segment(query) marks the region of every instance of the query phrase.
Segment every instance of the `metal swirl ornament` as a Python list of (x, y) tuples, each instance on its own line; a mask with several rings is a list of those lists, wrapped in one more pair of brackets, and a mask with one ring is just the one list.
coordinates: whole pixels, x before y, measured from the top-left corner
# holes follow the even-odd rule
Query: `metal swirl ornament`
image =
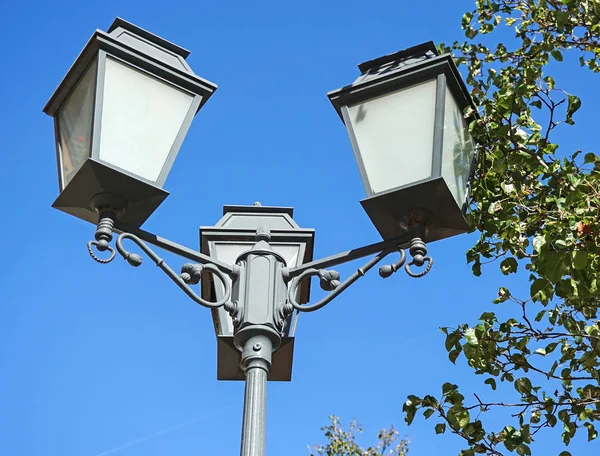
[(384, 278), (388, 278), (400, 269), (404, 264), (406, 260), (406, 254), (404, 250), (399, 250), (400, 255), (400, 259), (396, 263), (388, 265), (381, 266), (379, 269), (379, 273), (380, 277)]
[[(427, 250), (425, 242), (420, 238), (412, 238), (409, 252), (413, 258), (410, 262), (405, 265), (405, 270), (408, 275), (413, 278), (420, 278), (426, 275), (431, 269), (433, 265), (433, 259), (427, 255)], [(422, 271), (417, 273), (411, 271), (410, 266), (414, 266), (421, 267), (426, 264), (426, 268)]]
[[(110, 263), (114, 259), (116, 255), (116, 251), (112, 247), (108, 245), (105, 246), (98, 241), (89, 241), (87, 245), (88, 251), (91, 257), (97, 262), (101, 264), (105, 264)], [(98, 251), (106, 251), (110, 252), (110, 256), (107, 258), (101, 258), (97, 256), (93, 250), (94, 245)]]
[[(129, 240), (133, 242), (165, 273), (187, 295), (196, 303), (208, 308), (215, 309), (224, 306), (230, 310), (234, 306), (230, 303), (231, 291), (231, 283), (226, 274), (219, 269), (215, 264), (210, 263), (199, 265), (191, 264), (187, 264), (182, 267), (180, 276), (168, 266), (165, 261), (161, 258), (143, 241), (138, 237), (130, 233), (123, 233), (117, 238), (116, 245), (117, 251), (132, 266), (137, 267), (142, 264), (142, 257), (125, 249), (123, 245), (123, 240)], [(220, 300), (213, 302), (205, 300), (191, 289), (188, 284), (198, 283), (203, 272), (209, 273), (216, 277), (223, 287), (224, 291), (224, 297)]]
[[(424, 257), (423, 262), (419, 264), (414, 260), (413, 260), (406, 264), (405, 271), (410, 277), (415, 278), (420, 278), (425, 276), (431, 269), (433, 265), (433, 259), (430, 257)], [(418, 273), (415, 273), (410, 270), (410, 266), (414, 265), (417, 266), (422, 266), (425, 262), (427, 264), (424, 270)]]

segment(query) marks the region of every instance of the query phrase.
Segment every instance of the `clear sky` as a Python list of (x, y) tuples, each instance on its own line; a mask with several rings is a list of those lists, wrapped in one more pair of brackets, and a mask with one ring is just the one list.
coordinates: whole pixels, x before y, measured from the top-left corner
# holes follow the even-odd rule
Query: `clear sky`
[[(134, 270), (119, 259), (105, 267), (89, 259), (85, 244), (93, 235), (94, 227), (49, 207), (58, 194), (52, 120), (40, 111), (96, 27), (105, 31), (117, 15), (192, 51), (188, 61), (197, 74), (220, 86), (196, 118), (165, 186), (172, 193), (144, 228), (195, 249), (198, 245), (198, 227), (218, 222), (224, 204), (293, 205), (299, 226), (316, 229), (315, 258), (380, 240), (358, 201), (365, 196), (343, 125), (325, 94), (356, 79), (358, 63), (428, 40), (451, 42), (461, 38), (460, 18), (472, 1), (315, 1), (209, 2), (174, 0), (33, 1), (6, 0), (0, 4), (2, 51), (0, 132), (3, 148), (0, 170), (2, 259), (0, 268), (0, 453), (4, 456), (142, 456), (233, 455), (239, 452), (243, 383), (216, 381), (216, 346), (209, 311), (194, 304), (149, 262)], [(429, 276), (416, 281), (401, 273), (384, 281), (373, 271), (321, 311), (302, 316), (298, 325), (292, 382), (268, 385), (267, 451), (271, 455), (308, 455), (307, 446), (323, 440), (320, 429), (330, 414), (359, 419), (366, 426), (365, 442), (372, 442), (378, 429), (393, 423), (411, 439), (413, 455), (456, 454), (462, 442), (452, 437), (434, 435), (435, 418), (405, 428), (401, 408), (407, 394), (440, 394), (443, 381), (453, 381), (494, 401), (505, 396), (482, 384), (460, 360), (455, 367), (448, 362), (439, 327), (474, 321), (483, 311), (490, 310), (499, 285), (509, 285), (514, 294), (529, 289), (522, 277), (503, 278), (493, 268), (475, 279), (463, 255), (475, 238), (465, 235), (429, 246), (436, 263)], [(589, 76), (577, 73), (576, 87), (584, 105), (578, 119), (577, 147), (592, 149), (597, 122), (590, 108), (597, 99)], [(559, 454), (561, 443), (556, 433), (544, 435), (536, 445), (541, 454)], [(573, 455), (599, 453), (599, 444), (585, 445), (584, 431), (571, 444)], [(167, 261), (177, 270), (183, 261), (166, 254)], [(346, 277), (355, 266), (339, 268)]]

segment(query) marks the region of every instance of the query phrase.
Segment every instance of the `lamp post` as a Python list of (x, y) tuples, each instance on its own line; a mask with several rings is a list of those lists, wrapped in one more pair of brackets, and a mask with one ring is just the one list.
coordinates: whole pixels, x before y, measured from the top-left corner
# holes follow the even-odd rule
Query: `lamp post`
[[(162, 187), (193, 118), (217, 87), (196, 75), (185, 61), (189, 52), (122, 19), (116, 19), (107, 32), (96, 31), (43, 110), (54, 118), (60, 194), (52, 206), (97, 225), (93, 240), (88, 243), (89, 254), (99, 263), (110, 263), (118, 253), (132, 266), (141, 266), (143, 257), (125, 248), (125, 241), (132, 241), (194, 302), (211, 309), (217, 341), (217, 379), (222, 380), (245, 380), (241, 456), (259, 456), (265, 453), (266, 382), (291, 380), (295, 328), (299, 312), (311, 312), (326, 305), (391, 253), (399, 252), (399, 260), (378, 269), (385, 279), (403, 267), (410, 277), (423, 277), (433, 265), (425, 243), (466, 232), (464, 213), (475, 150), (462, 112), (472, 103), (450, 55), (440, 55), (430, 42), (358, 65), (361, 73), (357, 81), (327, 95), (346, 126), (368, 198), (360, 202), (384, 240), (319, 260), (313, 260), (314, 230), (300, 228), (293, 219), (293, 208), (261, 206), (224, 206), (223, 218), (214, 226), (200, 228), (200, 252), (140, 229), (143, 223), (169, 194)], [(183, 265), (179, 274), (162, 260), (149, 244), (193, 261)], [(370, 260), (345, 280), (330, 267), (372, 255)], [(329, 293), (316, 303), (310, 303), (310, 279), (318, 276), (320, 287)], [(112, 248), (113, 234), (119, 234)], [(407, 262), (406, 247), (412, 259)]]

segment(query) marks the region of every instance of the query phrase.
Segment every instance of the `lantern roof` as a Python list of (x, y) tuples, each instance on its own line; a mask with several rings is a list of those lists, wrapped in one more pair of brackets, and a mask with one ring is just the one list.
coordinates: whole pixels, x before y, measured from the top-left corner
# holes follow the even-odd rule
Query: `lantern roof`
[(349, 106), (373, 98), (434, 78), (437, 74), (445, 74), (450, 89), (462, 108), (473, 105), (467, 88), (462, 79), (451, 54), (440, 55), (432, 40), (424, 43), (364, 62), (358, 65), (361, 74), (353, 83), (328, 93), (328, 97), (342, 119), (341, 107), (345, 105)]
[(218, 227), (236, 229), (242, 229), (254, 231), (261, 225), (268, 226), (270, 230), (293, 229), (301, 229), (293, 219), (293, 208), (288, 207), (263, 206), (257, 202), (254, 206), (225, 205), (223, 208), (223, 216), (215, 226)]
[(385, 76), (385, 74), (411, 66), (415, 65), (423, 61), (440, 55), (432, 41), (424, 43), (401, 50), (394, 53), (379, 57), (362, 63), (358, 65), (361, 75), (355, 82), (363, 82)]
[(153, 75), (180, 86), (202, 97), (198, 110), (209, 98), (217, 88), (215, 84), (196, 75), (185, 60), (191, 54), (187, 50), (145, 30), (121, 18), (117, 18), (109, 28), (108, 33), (100, 30), (96, 30), (59, 85), (42, 111), (53, 117), (61, 107), (77, 83), (97, 54), (101, 50), (147, 71)]
[[(205, 254), (211, 254), (211, 248), (209, 244), (213, 242), (239, 244), (248, 250), (255, 242), (256, 231), (261, 227), (267, 228), (271, 235), (271, 244), (277, 253), (278, 245), (297, 244), (302, 244), (303, 248), (298, 253), (302, 255), (297, 260), (298, 264), (289, 264), (285, 266), (292, 267), (312, 261), (314, 244), (314, 229), (301, 228), (292, 218), (293, 214), (293, 207), (262, 206), (259, 202), (252, 206), (234, 205), (224, 205), (223, 210), (223, 216), (215, 226), (200, 227), (200, 236), (201, 252)], [(308, 302), (310, 290), (310, 281), (306, 281), (300, 288), (301, 295), (300, 302)], [(202, 291), (205, 297), (209, 297), (211, 293), (210, 285), (207, 281)]]

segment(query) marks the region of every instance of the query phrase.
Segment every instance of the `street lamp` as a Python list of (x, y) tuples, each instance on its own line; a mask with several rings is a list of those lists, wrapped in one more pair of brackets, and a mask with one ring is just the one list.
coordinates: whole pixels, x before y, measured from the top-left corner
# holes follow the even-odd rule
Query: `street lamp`
[(118, 220), (138, 228), (169, 194), (162, 187), (195, 114), (216, 89), (215, 85), (195, 75), (185, 60), (190, 52), (121, 19), (116, 19), (107, 33), (97, 30), (91, 38), (44, 108), (45, 113), (54, 117), (60, 194), (53, 206), (82, 219), (96, 223), (101, 211), (107, 207), (116, 211)]
[[(188, 51), (119, 18), (106, 33), (97, 30), (44, 109), (55, 121), (60, 195), (52, 206), (97, 225), (94, 240), (88, 243), (89, 254), (100, 263), (110, 263), (118, 252), (131, 266), (141, 266), (143, 257), (126, 249), (123, 242), (132, 241), (195, 302), (212, 310), (218, 350), (217, 378), (221, 380), (245, 380), (241, 456), (265, 455), (266, 380), (290, 381), (297, 314), (321, 309), (391, 253), (399, 252), (399, 260), (378, 269), (384, 279), (403, 267), (410, 277), (422, 277), (433, 267), (425, 243), (464, 232), (467, 226), (463, 217), (474, 153), (463, 112), (472, 103), (450, 55), (439, 55), (431, 42), (359, 65), (362, 74), (354, 83), (328, 95), (346, 125), (368, 197), (361, 202), (384, 241), (313, 261), (314, 230), (300, 228), (293, 219), (292, 208), (254, 206), (225, 206), (223, 218), (214, 227), (201, 227), (199, 252), (140, 229), (142, 225), (168, 194), (162, 187), (193, 117), (217, 87), (195, 75), (185, 61)], [(176, 273), (148, 244), (164, 249), (192, 261)], [(369, 256), (374, 256), (345, 280), (329, 267)], [(309, 303), (310, 279), (315, 276), (327, 294), (316, 303)], [(111, 245), (114, 232), (119, 232), (114, 249)], [(407, 263), (406, 246), (412, 258)]]
[(447, 54), (440, 56), (432, 41), (360, 64), (361, 75), (350, 85), (329, 93), (329, 98), (346, 125), (367, 196), (361, 203), (384, 240), (403, 235), (410, 225), (420, 224), (425, 228), (424, 237), (425, 241), (433, 241), (465, 232), (468, 228), (463, 215), (465, 206), (474, 148), (463, 113), (472, 103), (469, 95), (451, 56)]

